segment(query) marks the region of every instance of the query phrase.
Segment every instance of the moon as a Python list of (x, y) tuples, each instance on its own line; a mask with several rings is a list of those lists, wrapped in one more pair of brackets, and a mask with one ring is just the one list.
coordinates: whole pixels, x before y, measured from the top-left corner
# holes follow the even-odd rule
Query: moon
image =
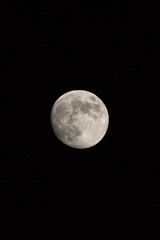
[(108, 111), (106, 107), (100, 98), (94, 94), (88, 91), (82, 90), (74, 90), (66, 93), (60, 96), (55, 102), (51, 110), (51, 125), (53, 129), (54, 133), (59, 140), (66, 145), (73, 148), (82, 149), (93, 147), (95, 145), (100, 142), (105, 135), (107, 131), (109, 123), (109, 116)]

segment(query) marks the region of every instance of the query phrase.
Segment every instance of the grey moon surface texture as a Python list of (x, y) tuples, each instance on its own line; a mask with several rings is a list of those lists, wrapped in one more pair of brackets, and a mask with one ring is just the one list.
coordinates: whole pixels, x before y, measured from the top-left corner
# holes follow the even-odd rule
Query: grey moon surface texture
[(105, 135), (107, 131), (109, 123), (109, 116), (107, 108), (99, 97), (92, 93), (84, 90), (74, 90), (66, 93), (60, 96), (55, 102), (51, 110), (51, 123), (54, 133), (59, 140), (70, 147), (80, 149), (90, 148), (100, 142)]

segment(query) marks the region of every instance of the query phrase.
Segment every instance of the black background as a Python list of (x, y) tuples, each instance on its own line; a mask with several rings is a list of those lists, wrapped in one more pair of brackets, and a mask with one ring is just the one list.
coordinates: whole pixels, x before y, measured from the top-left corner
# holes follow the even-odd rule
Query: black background
[[(1, 34), (3, 41), (2, 48), (2, 72), (1, 105), (5, 111), (1, 132), (3, 140), (1, 155), (1, 198), (0, 203), (4, 226), (12, 226), (17, 229), (56, 231), (60, 232), (67, 231), (75, 232), (88, 231), (154, 231), (158, 230), (160, 221), (159, 182), (160, 167), (159, 160), (159, 128), (160, 106), (158, 102), (159, 91), (156, 82), (159, 78), (159, 14), (158, 7), (145, 1), (142, 7), (134, 1), (106, 1), (102, 2), (90, 1), (26, 1), (19, 1), (5, 4), (1, 9), (2, 23)], [(92, 148), (81, 150), (68, 147), (60, 142), (53, 133), (50, 122), (50, 113), (53, 103), (65, 92), (77, 89), (91, 91), (102, 99), (108, 109), (110, 121), (107, 133), (101, 142)]]

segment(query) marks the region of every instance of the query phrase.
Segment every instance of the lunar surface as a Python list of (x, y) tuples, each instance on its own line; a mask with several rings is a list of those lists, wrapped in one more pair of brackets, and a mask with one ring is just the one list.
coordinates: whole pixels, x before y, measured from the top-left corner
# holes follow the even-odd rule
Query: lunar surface
[(107, 109), (101, 99), (94, 94), (90, 92), (83, 90), (74, 90), (64, 94), (56, 100), (52, 108), (51, 113), (51, 124), (54, 132), (58, 139), (63, 143), (71, 147), (81, 149), (89, 148), (95, 145), (102, 140), (107, 131), (109, 122), (109, 117)]

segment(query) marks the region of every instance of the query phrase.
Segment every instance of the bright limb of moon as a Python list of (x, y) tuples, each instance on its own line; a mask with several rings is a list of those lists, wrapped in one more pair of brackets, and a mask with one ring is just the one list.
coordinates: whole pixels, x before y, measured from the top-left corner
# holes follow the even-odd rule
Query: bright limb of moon
[(54, 132), (58, 139), (65, 144), (71, 147), (76, 148), (82, 149), (91, 147), (95, 145), (102, 140), (107, 131), (109, 123), (109, 116), (107, 108), (99, 97), (92, 93), (84, 90), (74, 90), (64, 94), (57, 99), (54, 104), (51, 111), (51, 124)]

